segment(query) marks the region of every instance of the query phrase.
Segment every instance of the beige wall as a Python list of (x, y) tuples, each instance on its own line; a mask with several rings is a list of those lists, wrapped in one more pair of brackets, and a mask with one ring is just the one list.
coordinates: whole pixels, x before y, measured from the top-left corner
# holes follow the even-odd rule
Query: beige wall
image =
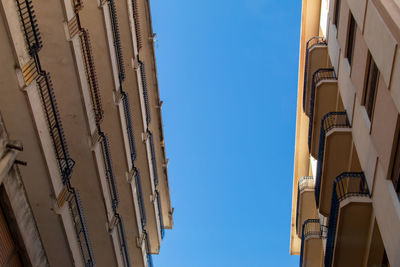
[[(397, 252), (400, 247), (400, 203), (390, 179), (391, 168), (398, 125), (400, 106), (400, 60), (398, 44), (400, 40), (400, 9), (396, 1), (366, 0), (342, 0), (340, 12), (339, 29), (332, 25), (335, 1), (331, 1), (329, 14), (328, 49), (331, 60), (338, 76), (338, 84), (342, 103), (349, 116), (352, 127), (352, 134), (354, 145), (349, 165), (352, 170), (363, 170), (372, 196), (373, 218), (376, 222), (369, 232), (369, 244), (376, 243), (380, 250), (384, 246), (391, 266), (396, 266), (400, 264), (400, 258)], [(368, 117), (362, 102), (366, 80), (367, 65), (369, 52), (379, 68), (380, 73), (375, 105), (372, 122)], [(357, 25), (352, 66), (350, 66), (345, 58), (350, 11), (353, 15)], [(375, 254), (368, 244), (364, 257), (364, 266), (382, 256)], [(296, 134), (296, 150), (298, 143), (302, 142), (301, 138), (306, 138)], [(300, 154), (295, 153), (295, 162), (301, 159)], [(300, 131), (302, 126), (297, 123), (296, 133)], [(300, 63), (304, 51), (300, 50)], [(299, 74), (299, 82), (303, 78)], [(380, 230), (379, 236), (377, 232), (378, 226)], [(298, 168), (295, 164), (295, 173)], [(309, 165), (303, 163), (305, 168)]]

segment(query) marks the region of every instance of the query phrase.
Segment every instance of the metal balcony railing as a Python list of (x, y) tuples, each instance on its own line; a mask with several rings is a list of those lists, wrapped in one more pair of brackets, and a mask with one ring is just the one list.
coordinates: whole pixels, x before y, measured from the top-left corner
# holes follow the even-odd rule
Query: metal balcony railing
[(161, 238), (163, 239), (165, 235), (165, 230), (163, 222), (162, 209), (160, 196), (158, 191), (156, 191), (156, 195), (158, 208), (158, 212), (160, 224)]
[(75, 163), (70, 157), (60, 117), (52, 84), (49, 73), (46, 72), (41, 69), (39, 59), (36, 53), (34, 56), (37, 70), (39, 75), (36, 81), (38, 86), (49, 129), (50, 137), (52, 138), (53, 146), (55, 151), (59, 169), (62, 177), (62, 182), (65, 184), (69, 179), (71, 175), (73, 167)]
[(17, 7), (25, 37), (25, 38), (29, 53), (32, 56), (40, 50), (42, 46), (42, 43), (38, 26), (35, 13), (33, 9), (32, 1), (28, 0), (16, 0)]
[(143, 94), (145, 105), (146, 117), (146, 121), (147, 125), (149, 125), (151, 121), (150, 109), (148, 93), (147, 84), (147, 78), (146, 74), (145, 65), (142, 61), (139, 60), (139, 64), (142, 82)]
[(102, 106), (100, 92), (94, 62), (92, 49), (90, 41), (90, 37), (88, 31), (82, 28), (79, 21), (79, 15), (77, 14), (78, 27), (79, 27), (81, 34), (80, 33), (81, 45), (81, 49), (82, 49), (85, 66), (86, 73), (91, 95), (92, 102), (93, 106), (93, 110), (95, 115), (96, 124), (99, 125), (103, 117), (104, 112)]
[(301, 193), (305, 190), (310, 189), (314, 189), (314, 180), (313, 176), (303, 176), (298, 182), (297, 202), (296, 217), (296, 231), (298, 231), (298, 223), (300, 213), (299, 210), (299, 202)]
[(78, 192), (70, 185), (70, 178), (74, 162), (69, 156), (68, 148), (66, 143), (64, 134), (51, 80), (48, 72), (42, 70), (39, 58), (38, 53), (42, 45), (39, 34), (39, 31), (33, 9), (32, 1), (28, 0), (16, 0), (21, 21), (22, 26), (25, 34), (25, 39), (29, 53), (33, 58), (37, 74), (36, 79), (46, 118), (55, 153), (63, 184), (67, 187), (70, 197), (68, 201), (69, 209), (71, 213), (82, 256), (86, 267), (93, 267), (95, 262), (90, 242), (82, 207)]
[[(123, 259), (124, 267), (131, 267), (126, 238), (122, 217), (116, 212), (119, 204), (119, 197), (114, 175), (109, 143), (106, 134), (101, 130), (100, 123), (103, 117), (103, 111), (97, 78), (90, 41), (89, 35), (87, 30), (81, 27), (79, 17), (78, 11), (82, 6), (81, 0), (74, 0), (74, 4), (77, 22), (80, 32), (81, 46), (84, 57), (86, 73), (91, 95), (96, 121), (97, 131), (101, 139), (102, 150), (108, 187), (111, 198), (111, 202), (114, 215), (117, 220), (117, 234), (120, 246), (120, 251)], [(122, 54), (120, 45), (119, 32), (116, 16), (114, 1), (109, 1), (110, 12), (112, 19), (112, 25), (114, 36), (114, 43), (117, 55), (117, 59), (119, 67), (119, 76), (120, 82), (121, 84), (125, 77), (122, 59)], [(134, 144), (133, 133), (128, 96), (122, 91), (122, 84), (120, 89), (123, 96), (123, 101), (129, 141), (130, 142), (132, 165), (136, 157), (136, 152)]]
[(39, 30), (33, 8), (32, 2), (28, 0), (16, 0), (18, 11), (25, 36), (25, 39), (29, 54), (34, 58), (34, 67), (37, 73), (36, 79), (44, 109), (49, 130), (53, 145), (55, 151), (59, 169), (62, 177), (62, 182), (65, 184), (69, 179), (75, 162), (70, 158), (68, 148), (66, 143), (58, 109), (50, 76), (46, 71), (42, 70), (39, 58), (38, 53), (42, 46)]
[(327, 234), (327, 230), (326, 226), (321, 226), (319, 220), (320, 219), (307, 219), (304, 223), (302, 227), (301, 249), (300, 258), (300, 267), (304, 266), (303, 265), (303, 257), (305, 242), (308, 239), (312, 237), (317, 238), (325, 239)]
[(73, 5), (75, 13), (76, 13), (81, 9), (83, 8), (83, 1), (81, 0), (73, 0)]
[(132, 166), (134, 166), (134, 162), (136, 159), (136, 150), (134, 138), (133, 126), (131, 117), (131, 113), (129, 101), (127, 93), (123, 92), (121, 86), (121, 92), (123, 96), (123, 105), (124, 109), (127, 132), (129, 142), (130, 150), (130, 154), (131, 158)]
[(119, 27), (118, 22), (117, 13), (114, 0), (109, 0), (108, 3), (110, 12), (111, 20), (112, 31), (113, 33), (114, 46), (117, 58), (118, 67), (119, 75), (119, 82), (122, 83), (125, 79), (125, 71), (123, 61), (122, 51), (120, 37)]
[(315, 195), (317, 209), (319, 206), (319, 200), (321, 181), (323, 161), (324, 159), (325, 139), (327, 132), (334, 128), (351, 128), (350, 124), (348, 120), (347, 114), (344, 110), (344, 112), (330, 112), (324, 115), (321, 121), (320, 135), (318, 155), (317, 170), (316, 180), (315, 187)]
[(130, 259), (128, 251), (127, 243), (126, 238), (125, 231), (123, 223), (121, 216), (117, 213), (116, 212), (114, 216), (117, 218), (117, 229), (118, 239), (120, 243), (120, 249), (121, 254), (123, 257), (124, 265), (125, 267), (129, 267), (131, 266)]
[(141, 216), (141, 220), (142, 228), (144, 231), (147, 222), (146, 213), (144, 204), (142, 187), (141, 180), (140, 172), (135, 167), (136, 174), (135, 179), (138, 197), (139, 207)]
[(81, 203), (78, 192), (72, 187), (68, 181), (67, 187), (72, 197), (69, 201), (69, 207), (73, 220), (74, 225), (82, 256), (86, 267), (91, 267), (95, 266), (95, 262), (93, 253), (90, 242), (85, 219)]
[(132, 0), (133, 10), (133, 17), (135, 26), (135, 30), (137, 42), (138, 49), (139, 51), (142, 47), (142, 42), (141, 31), (140, 27), (139, 14), (137, 0)]
[(156, 188), (159, 182), (158, 175), (158, 174), (156, 158), (154, 144), (153, 136), (151, 132), (149, 131), (148, 130), (149, 139), (150, 143), (151, 157), (153, 171), (154, 179), (154, 185)]
[(309, 53), (311, 49), (312, 48), (317, 45), (327, 45), (324, 37), (313, 37), (307, 42), (306, 47), (305, 65), (304, 70), (304, 76), (303, 95), (303, 109), (305, 112), (306, 108), (306, 96), (307, 84), (309, 57)]
[(112, 203), (112, 208), (115, 214), (119, 203), (119, 198), (113, 170), (112, 163), (111, 152), (110, 154), (109, 143), (107, 137), (103, 132), (99, 131), (99, 134), (101, 138), (102, 149), (107, 180), (108, 184), (109, 192), (111, 197)]
[(314, 109), (315, 103), (316, 88), (319, 82), (323, 81), (336, 80), (337, 80), (336, 74), (333, 68), (323, 68), (319, 69), (313, 73), (310, 100), (309, 120), (309, 124), (308, 143), (309, 151), (311, 151), (312, 134), (313, 130)]
[(346, 198), (355, 196), (360, 197), (370, 197), (368, 186), (363, 172), (345, 172), (336, 178), (333, 185), (333, 189), (328, 229), (325, 258), (325, 267), (331, 267), (332, 263), (334, 249), (337, 224), (338, 217), (339, 213), (340, 202)]
[(150, 251), (150, 245), (147, 232), (145, 231), (144, 230), (145, 240), (146, 255), (147, 263), (147, 267), (153, 267), (153, 264), (152, 255)]
[(134, 166), (134, 162), (136, 158), (136, 151), (134, 139), (134, 135), (131, 116), (131, 112), (127, 93), (123, 91), (122, 83), (125, 78), (125, 71), (123, 62), (123, 58), (120, 37), (118, 22), (117, 13), (114, 0), (109, 0), (108, 2), (111, 18), (112, 30), (113, 34), (114, 46), (116, 53), (116, 58), (118, 65), (118, 71), (120, 87), (119, 89), (122, 96), (123, 106), (125, 115), (125, 119), (127, 128), (127, 132), (129, 143), (132, 166)]

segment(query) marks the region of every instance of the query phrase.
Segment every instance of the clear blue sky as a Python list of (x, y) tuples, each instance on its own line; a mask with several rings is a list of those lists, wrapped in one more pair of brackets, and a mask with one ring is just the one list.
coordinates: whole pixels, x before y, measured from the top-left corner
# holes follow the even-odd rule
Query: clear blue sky
[(163, 104), (163, 116), (167, 155), (170, 159), (169, 172), (172, 205), (175, 209), (174, 218), (174, 229), (166, 232), (160, 255), (154, 257), (155, 267), (231, 267), (298, 266), (298, 256), (289, 256), (289, 249), (296, 106), (301, 1), (287, 0), (151, 0), (153, 24), (157, 37), (156, 47), (159, 83)]

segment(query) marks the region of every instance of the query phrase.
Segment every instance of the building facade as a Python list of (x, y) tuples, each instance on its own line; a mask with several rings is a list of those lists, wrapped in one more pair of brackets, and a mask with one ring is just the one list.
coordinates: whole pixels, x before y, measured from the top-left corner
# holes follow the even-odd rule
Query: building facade
[(153, 32), (149, 0), (128, 0), (124, 1), (104, 0), (84, 1), (78, 0), (45, 1), (33, 0), (0, 0), (0, 58), (1, 66), (0, 86), (0, 266), (153, 266), (151, 255), (159, 253), (165, 230), (173, 227), (173, 210), (171, 206), (161, 107), (158, 85)]
[(300, 255), (300, 266), (350, 267), (361, 266), (400, 266), (400, 181), (400, 41), (400, 2), (392, 0), (302, 0), (302, 7), (296, 133), (290, 249), (291, 254)]

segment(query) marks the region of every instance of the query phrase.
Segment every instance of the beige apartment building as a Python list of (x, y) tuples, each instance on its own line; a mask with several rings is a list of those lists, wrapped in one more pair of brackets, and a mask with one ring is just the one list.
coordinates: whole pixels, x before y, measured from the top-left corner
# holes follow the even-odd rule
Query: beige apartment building
[(351, 267), (400, 266), (400, 115), (400, 0), (302, 0), (302, 10), (299, 67), (296, 138), (294, 167), (290, 254), (300, 255), (300, 266)]
[(0, 60), (1, 64), (0, 83), (0, 266), (100, 266), (153, 267), (151, 254), (159, 254), (165, 230), (173, 227), (173, 210), (171, 206), (161, 107), (156, 68), (154, 41), (149, 0), (94, 0), (90, 1), (74, 0), (44, 1), (40, 0), (0, 0)]

